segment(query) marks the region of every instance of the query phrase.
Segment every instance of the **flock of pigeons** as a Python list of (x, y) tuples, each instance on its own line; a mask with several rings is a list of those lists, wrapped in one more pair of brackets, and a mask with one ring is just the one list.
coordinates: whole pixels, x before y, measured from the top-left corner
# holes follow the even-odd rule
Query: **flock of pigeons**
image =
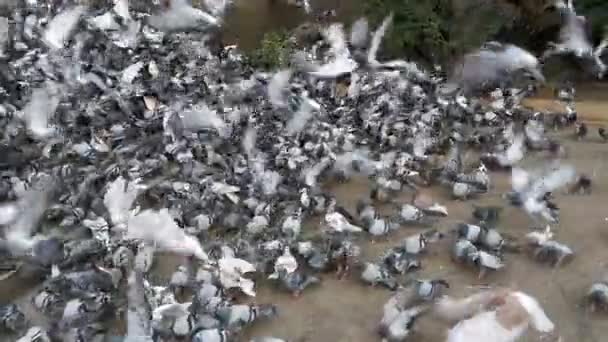
[[(562, 145), (544, 133), (546, 125), (561, 129), (575, 124), (578, 137), (584, 137), (588, 129), (577, 121), (572, 88), (559, 92), (559, 99), (568, 103), (568, 112), (545, 116), (520, 105), (535, 87), (513, 88), (513, 75), (523, 72), (543, 82), (539, 60), (517, 46), (491, 42), (465, 57), (462, 70), (448, 81), (438, 69), (430, 73), (405, 60), (378, 61), (377, 52), (393, 17), (389, 15), (374, 32), (364, 18), (354, 22), (348, 40), (342, 24), (332, 24), (323, 31), (323, 40), (295, 54), (290, 68), (269, 73), (252, 69), (233, 45), (214, 50), (208, 46), (210, 33), (221, 25), (229, 0), (204, 0), (207, 12), (193, 7), (184, 0), (163, 1), (158, 5), (120, 0), (86, 7), (70, 3), (26, 1), (8, 18), (0, 18), (3, 29), (0, 93), (1, 154), (0, 211), (3, 282), (35, 283), (29, 302), (45, 319), (36, 321), (15, 304), (0, 305), (0, 330), (8, 340), (21, 342), (72, 341), (174, 341), (216, 342), (238, 340), (242, 329), (260, 319), (269, 319), (280, 313), (273, 304), (252, 304), (243, 299), (256, 296), (256, 280), (263, 275), (294, 296), (321, 282), (323, 272), (335, 271), (340, 278), (355, 272), (363, 283), (385, 286), (396, 293), (385, 306), (379, 331), (384, 341), (406, 341), (418, 317), (431, 312), (451, 323), (446, 342), (516, 341), (530, 325), (546, 334), (555, 328), (534, 298), (511, 289), (491, 289), (460, 300), (441, 294), (449, 284), (442, 279), (403, 281), (404, 275), (419, 269), (426, 249), (437, 240), (454, 236), (453, 261), (478, 269), (480, 277), (505, 266), (505, 253), (527, 247), (536, 259), (559, 266), (575, 254), (569, 247), (554, 240), (550, 228), (529, 232), (523, 245), (504, 238), (498, 229), (500, 207), (475, 207), (473, 223), (462, 223), (447, 232), (433, 228), (449, 211), (424, 193), (423, 187), (442, 186), (460, 201), (483, 195), (492, 188), (489, 169), (511, 172), (513, 191), (504, 195), (506, 201), (528, 213), (537, 227), (559, 222), (559, 208), (551, 194), (568, 185), (570, 193), (590, 193), (592, 180), (561, 161)], [(577, 36), (580, 21), (571, 3), (558, 5), (566, 21), (553, 53), (572, 53), (579, 59), (592, 58), (602, 76), (601, 47), (592, 50), (586, 36)], [(340, 205), (325, 185), (360, 177), (369, 179), (370, 189), (351, 212)], [(366, 260), (359, 244), (388, 235), (407, 226), (429, 228), (403, 239), (376, 261)], [(164, 284), (151, 279), (157, 251), (184, 256), (183, 262)], [(592, 309), (608, 309), (608, 281), (595, 283), (586, 297)], [(526, 155), (544, 150), (552, 161), (540, 170), (523, 170), (519, 165)], [(466, 149), (479, 151), (479, 162), (470, 170), (462, 159)], [(124, 337), (110, 334), (114, 322), (126, 322)], [(484, 99), (470, 92), (500, 86)], [(410, 203), (399, 202), (400, 194), (413, 193)], [(252, 341), (279, 342), (280, 338), (260, 337)], [(381, 214), (387, 206), (396, 208), (393, 215)]]

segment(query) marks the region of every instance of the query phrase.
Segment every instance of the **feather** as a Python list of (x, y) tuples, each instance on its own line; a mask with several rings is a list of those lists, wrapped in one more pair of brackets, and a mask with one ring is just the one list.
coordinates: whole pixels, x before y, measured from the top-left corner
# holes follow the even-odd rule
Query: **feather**
[(81, 6), (76, 6), (76, 7), (66, 10), (58, 14), (48, 23), (47, 28), (44, 34), (43, 41), (52, 49), (59, 49), (64, 47), (65, 42), (69, 39), (82, 15), (83, 15), (87, 7)]
[(533, 327), (538, 331), (543, 333), (547, 333), (553, 331), (554, 325), (551, 321), (546, 315), (544, 311), (536, 299), (521, 292), (513, 292), (512, 295), (516, 297), (522, 306), (523, 306), (530, 316)]
[(329, 165), (331, 161), (330, 159), (326, 157), (319, 162), (310, 167), (307, 168), (302, 171), (301, 176), (304, 180), (305, 184), (310, 187), (314, 187), (317, 183), (317, 178)]
[(50, 94), (48, 87), (33, 90), (31, 98), (23, 110), (24, 120), (27, 128), (36, 138), (41, 139), (47, 138), (55, 132), (54, 128), (49, 126), (49, 121), (59, 104), (59, 98)]
[(291, 70), (287, 69), (285, 70), (281, 70), (274, 74), (269, 83), (267, 89), (268, 97), (270, 101), (275, 107), (279, 108), (287, 106), (285, 95), (286, 89), (292, 74)]
[(436, 317), (448, 322), (455, 322), (472, 316), (487, 307), (496, 296), (497, 292), (493, 291), (483, 291), (462, 299), (457, 299), (447, 296), (440, 297), (432, 309)]
[(543, 195), (548, 192), (552, 192), (564, 186), (573, 181), (576, 175), (576, 172), (573, 166), (567, 165), (562, 165), (555, 168), (546, 173), (541, 177), (534, 182), (530, 190), (530, 196), (536, 198)]
[(366, 18), (360, 18), (354, 22), (351, 28), (350, 42), (354, 46), (358, 48), (363, 48), (368, 40), (369, 30), (369, 26), (368, 22)]
[(256, 142), (257, 138), (257, 130), (253, 127), (249, 127), (245, 132), (243, 137), (242, 140), (242, 146), (243, 150), (248, 156), (252, 156), (255, 149)]
[(272, 279), (279, 279), (279, 271), (284, 270), (289, 274), (295, 272), (298, 267), (298, 263), (294, 256), (290, 253), (289, 247), (286, 247), (283, 254), (276, 259), (274, 266), (274, 272), (267, 278)]
[(530, 176), (528, 172), (520, 168), (512, 168), (511, 179), (511, 183), (513, 191), (518, 192), (518, 193), (523, 191), (527, 188), (531, 181)]
[(193, 108), (189, 110), (182, 111), (180, 114), (181, 121), (185, 130), (195, 132), (204, 128), (213, 128), (217, 130), (221, 137), (225, 137), (228, 133), (226, 123), (218, 114), (215, 110), (211, 110), (205, 103), (202, 102), (192, 107)]
[(236, 258), (222, 258), (218, 260), (219, 274), (219, 279), (224, 289), (239, 288), (247, 295), (254, 297), (255, 295), (254, 286), (254, 282), (250, 279), (241, 276), (245, 274), (255, 272), (256, 268), (250, 263), (244, 260)]
[(207, 8), (210, 13), (216, 17), (223, 17), (228, 7), (233, 1), (231, 0), (204, 0), (205, 7)]
[(158, 30), (168, 32), (181, 31), (185, 31), (212, 26), (220, 26), (220, 20), (216, 17), (199, 9), (194, 8), (185, 0), (171, 0), (169, 9), (158, 15), (149, 16), (148, 23)]
[(50, 185), (28, 189), (17, 202), (21, 209), (20, 214), (10, 225), (5, 232), (5, 238), (8, 245), (16, 254), (30, 249), (37, 241), (37, 237), (32, 238), (32, 234), (34, 234), (39, 222), (48, 206), (48, 197), (50, 189)]
[(144, 62), (140, 61), (129, 66), (123, 70), (122, 74), (121, 81), (126, 84), (131, 84), (135, 78), (139, 75), (144, 66)]
[(525, 332), (525, 326), (517, 326), (511, 329), (507, 329), (500, 324), (496, 316), (496, 311), (488, 311), (476, 315), (469, 319), (462, 321), (448, 331), (448, 335), (447, 342), (482, 342), (486, 341), (499, 342), (514, 342)]
[(327, 28), (323, 32), (324, 37), (330, 45), (330, 50), (333, 54), (336, 59), (346, 59), (350, 58), (350, 53), (347, 46), (344, 30), (342, 24), (334, 23)]
[(152, 319), (155, 321), (159, 321), (165, 317), (178, 318), (189, 314), (189, 309), (191, 305), (191, 302), (187, 302), (185, 303), (174, 303), (164, 304), (159, 306), (153, 310), (152, 315)]
[(319, 110), (320, 106), (317, 102), (309, 98), (305, 97), (302, 102), (299, 108), (293, 115), (286, 125), (286, 129), (289, 135), (292, 135), (299, 132), (303, 130), (309, 120), (312, 118), (314, 110)]
[(7, 203), (0, 205), (0, 225), (5, 225), (15, 221), (20, 213), (20, 209), (16, 203)]
[(296, 69), (305, 72), (313, 72), (319, 68), (319, 65), (316, 64), (308, 60), (304, 51), (298, 51), (293, 54), (291, 59), (292, 63)]
[(128, 0), (114, 0), (114, 5), (113, 10), (117, 15), (126, 20), (132, 20), (131, 16), (129, 12), (129, 4)]
[(127, 297), (128, 301), (127, 320), (127, 330), (125, 342), (152, 342), (152, 334), (150, 322), (150, 318), (151, 314), (148, 302), (146, 301), (143, 275), (136, 270), (132, 270), (129, 275), (127, 283)]
[(113, 224), (116, 225), (126, 223), (130, 215), (130, 211), (133, 204), (138, 195), (141, 188), (137, 181), (127, 183), (123, 177), (118, 177), (115, 181), (110, 184), (104, 196), (103, 202), (107, 209)]
[(340, 76), (350, 73), (357, 67), (357, 63), (351, 59), (342, 58), (338, 58), (334, 60), (317, 68), (316, 70), (308, 72), (309, 74), (315, 77), (323, 79), (333, 79)]
[(488, 42), (479, 49), (464, 56), (462, 63), (458, 65), (454, 73), (453, 78), (456, 82), (468, 89), (473, 89), (490, 85), (495, 85), (511, 77), (512, 73), (518, 70), (526, 70), (533, 74), (539, 81), (544, 82), (544, 78), (539, 68), (541, 64), (536, 57), (529, 52), (521, 48), (511, 44), (503, 44), (496, 42)]
[(383, 21), (379, 28), (373, 33), (372, 40), (369, 48), (368, 55), (368, 63), (373, 64), (379, 63), (377, 61), (377, 55), (380, 45), (385, 34), (389, 26), (392, 22), (394, 14), (392, 13), (386, 17)]
[(478, 256), (479, 256), (480, 264), (484, 267), (497, 270), (505, 266), (499, 258), (495, 256), (484, 251), (479, 251)]
[(505, 152), (504, 154), (500, 154), (497, 159), (499, 164), (504, 167), (513, 165), (517, 163), (523, 159), (525, 152), (524, 147), (525, 140), (524, 136), (520, 134), (515, 137), (513, 142)]
[(198, 239), (185, 233), (175, 222), (169, 213), (168, 209), (163, 209), (159, 211), (145, 210), (134, 216), (129, 219), (126, 237), (130, 239), (140, 239), (155, 244), (159, 249), (189, 256), (192, 255), (202, 260), (208, 260), (208, 256), (203, 250)]

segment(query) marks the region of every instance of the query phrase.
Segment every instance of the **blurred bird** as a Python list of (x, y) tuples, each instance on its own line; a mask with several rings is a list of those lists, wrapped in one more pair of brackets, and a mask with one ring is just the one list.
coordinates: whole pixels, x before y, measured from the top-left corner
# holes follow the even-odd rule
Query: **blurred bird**
[(529, 52), (517, 46), (510, 44), (505, 44), (493, 41), (486, 43), (479, 49), (464, 56), (463, 60), (456, 68), (452, 80), (452, 87), (460, 87), (465, 93), (469, 93), (493, 89), (499, 87), (503, 88), (514, 79), (517, 73), (522, 73), (536, 81), (544, 83), (545, 79), (542, 73), (539, 60)]

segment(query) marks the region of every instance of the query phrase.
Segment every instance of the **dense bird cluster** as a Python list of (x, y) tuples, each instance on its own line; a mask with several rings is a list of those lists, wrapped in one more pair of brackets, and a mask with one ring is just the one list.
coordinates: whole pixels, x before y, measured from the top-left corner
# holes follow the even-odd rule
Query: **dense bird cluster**
[[(3, 134), (0, 146), (0, 223), (4, 229), (1, 249), (6, 281), (14, 278), (36, 284), (28, 299), (45, 323), (26, 316), (16, 304), (0, 305), (0, 331), (16, 341), (101, 341), (112, 335), (110, 328), (116, 322), (126, 322), (126, 333), (115, 339), (132, 342), (182, 340), (208, 342), (237, 340), (242, 329), (260, 319), (270, 319), (281, 312), (272, 304), (255, 304), (243, 299), (256, 296), (256, 280), (262, 275), (295, 296), (322, 282), (323, 273), (335, 271), (340, 278), (356, 271), (364, 283), (385, 286), (398, 292), (385, 307), (380, 332), (387, 341), (401, 341), (408, 337), (416, 318), (434, 307), (445, 315), (459, 305), (440, 293), (449, 285), (444, 279), (404, 281), (404, 275), (420, 268), (428, 245), (453, 236), (453, 260), (478, 268), (482, 277), (489, 270), (499, 270), (508, 262), (505, 253), (516, 248), (499, 233), (499, 207), (475, 207), (473, 224), (464, 222), (447, 232), (434, 227), (449, 211), (424, 193), (424, 187), (442, 186), (458, 200), (484, 195), (492, 189), (489, 169), (511, 172), (513, 191), (504, 196), (509, 203), (522, 208), (539, 226), (559, 222), (559, 208), (551, 193), (569, 184), (582, 194), (591, 190), (591, 179), (559, 161), (562, 146), (544, 133), (546, 124), (564, 129), (577, 123), (572, 91), (565, 90), (559, 99), (568, 103), (569, 112), (555, 114), (552, 121), (520, 104), (535, 86), (498, 89), (485, 98), (464, 96), (479, 85), (507, 86), (511, 73), (523, 70), (543, 80), (536, 58), (518, 47), (490, 42), (474, 57), (485, 62), (466, 65), (458, 82), (448, 82), (439, 69), (430, 73), (405, 60), (378, 62), (377, 53), (392, 18), (391, 14), (373, 33), (364, 18), (354, 23), (349, 40), (341, 24), (328, 25), (320, 42), (295, 54), (291, 68), (268, 74), (252, 69), (234, 46), (217, 48), (210, 37), (219, 26), (229, 1), (207, 0), (205, 12), (182, 0), (165, 1), (159, 6), (136, 11), (126, 0), (116, 0), (106, 5), (87, 6), (30, 1), (0, 22), (6, 29), (0, 65), (0, 122)], [(555, 241), (549, 228), (525, 236), (534, 258), (560, 265), (575, 252)], [(347, 211), (325, 185), (363, 177), (370, 181), (370, 193), (359, 200), (355, 211)], [(424, 232), (410, 235), (373, 262), (361, 252), (361, 241), (386, 236), (407, 226), (428, 227)], [(165, 283), (155, 282), (151, 274), (157, 251), (184, 256), (183, 262)], [(551, 161), (543, 170), (524, 170), (518, 166), (527, 153), (543, 151)], [(534, 300), (517, 291), (492, 296), (510, 311), (519, 300), (542, 312)], [(595, 309), (608, 307), (608, 287), (604, 281), (594, 284), (587, 298)], [(479, 151), (479, 161), (470, 169), (462, 159), (467, 150)], [(547, 332), (554, 328), (543, 312), (539, 330)], [(455, 326), (450, 336), (462, 336), (464, 323)], [(410, 192), (412, 201), (402, 204), (398, 196)], [(259, 342), (282, 341), (265, 336)], [(384, 214), (386, 206), (394, 208), (394, 214)], [(513, 63), (516, 54), (521, 54), (521, 64)]]

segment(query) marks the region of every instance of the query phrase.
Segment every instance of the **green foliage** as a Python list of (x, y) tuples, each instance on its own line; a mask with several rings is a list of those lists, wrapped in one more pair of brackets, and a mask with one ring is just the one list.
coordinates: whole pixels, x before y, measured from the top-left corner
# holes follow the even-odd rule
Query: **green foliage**
[(476, 0), (364, 0), (364, 12), (373, 24), (377, 24), (390, 12), (394, 12), (394, 22), (383, 43), (384, 51), (392, 55), (405, 53), (410, 58), (419, 59), (432, 63), (440, 63), (451, 59), (479, 46), (484, 42), (490, 39), (505, 25), (510, 21), (509, 17), (500, 12), (500, 9), (491, 2)]
[(283, 31), (273, 31), (265, 34), (260, 44), (260, 46), (249, 54), (249, 60), (252, 66), (268, 70), (275, 69), (287, 66), (293, 47), (290, 41), (288, 33)]
[(592, 26), (592, 33), (594, 37), (597, 40), (608, 34), (608, 1), (604, 0), (579, 0), (574, 2), (577, 12), (585, 16), (590, 22)]

